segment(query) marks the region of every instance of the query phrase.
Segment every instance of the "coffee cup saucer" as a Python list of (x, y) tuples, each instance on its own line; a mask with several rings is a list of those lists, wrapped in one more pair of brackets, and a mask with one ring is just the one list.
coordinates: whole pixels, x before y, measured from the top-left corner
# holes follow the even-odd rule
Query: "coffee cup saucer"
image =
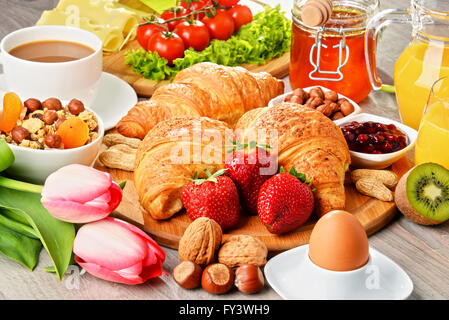
[[(127, 83), (121, 79), (111, 74), (104, 72), (102, 72), (98, 94), (93, 104), (88, 107), (96, 112), (102, 120), (104, 124), (105, 130), (109, 130), (115, 127), (119, 121), (138, 101), (137, 95), (133, 88)], [(2, 98), (7, 89), (4, 74), (0, 74), (0, 97)], [(25, 99), (33, 97), (20, 97)]]

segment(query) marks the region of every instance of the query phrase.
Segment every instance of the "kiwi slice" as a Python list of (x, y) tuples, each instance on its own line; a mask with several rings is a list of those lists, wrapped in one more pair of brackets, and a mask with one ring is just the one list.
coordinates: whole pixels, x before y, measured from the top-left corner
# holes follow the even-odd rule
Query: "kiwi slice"
[(440, 165), (433, 163), (425, 163), (414, 168), (408, 176), (406, 184), (406, 194), (411, 206), (424, 217), (436, 221), (444, 222), (449, 219), (449, 171)]

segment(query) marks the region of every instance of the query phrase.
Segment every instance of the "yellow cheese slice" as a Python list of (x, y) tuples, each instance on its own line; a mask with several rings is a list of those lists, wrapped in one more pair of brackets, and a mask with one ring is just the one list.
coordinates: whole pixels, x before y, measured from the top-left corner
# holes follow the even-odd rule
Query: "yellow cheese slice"
[(108, 51), (114, 51), (120, 48), (125, 38), (132, 32), (133, 34), (128, 38), (132, 39), (136, 36), (134, 27), (138, 24), (138, 16), (133, 12), (117, 6), (119, 2), (111, 0), (61, 0), (55, 9), (50, 11), (44, 11), (36, 25), (64, 25), (78, 27), (96, 34), (103, 42), (103, 50)]

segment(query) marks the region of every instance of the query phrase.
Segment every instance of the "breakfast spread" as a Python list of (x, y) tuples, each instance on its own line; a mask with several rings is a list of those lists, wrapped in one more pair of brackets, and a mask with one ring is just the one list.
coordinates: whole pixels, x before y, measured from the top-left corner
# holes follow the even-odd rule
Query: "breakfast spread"
[(98, 124), (95, 114), (86, 109), (81, 101), (73, 98), (65, 107), (58, 98), (49, 98), (41, 102), (37, 99), (32, 98), (28, 99), (23, 104), (15, 93), (8, 93), (4, 95), (3, 106), (3, 111), (0, 122), (0, 138), (13, 145), (23, 147), (35, 149), (68, 149), (80, 147), (88, 144), (98, 138)]
[[(154, 5), (144, 11), (116, 0), (61, 0), (53, 10), (44, 11), (36, 26), (11, 33), (0, 44), (7, 86), (0, 117), (0, 173), (0, 226), (0, 233), (11, 235), (0, 242), (0, 251), (32, 270), (37, 264), (42, 246), (48, 251), (60, 280), (70, 264), (77, 264), (99, 279), (136, 286), (156, 277), (167, 276), (183, 290), (201, 290), (219, 296), (235, 290), (248, 295), (262, 292), (267, 283), (284, 298), (372, 299), (409, 297), (414, 285), (399, 266), (369, 246), (368, 235), (386, 225), (398, 209), (407, 219), (422, 225), (439, 225), (449, 220), (449, 171), (444, 143), (447, 139), (448, 84), (444, 78), (433, 85), (421, 122), (419, 133), (397, 121), (361, 112), (359, 104), (372, 89), (373, 71), (366, 69), (372, 59), (370, 45), (365, 52), (366, 28), (379, 3), (375, 0), (369, 6), (366, 1), (299, 0), (294, 3), (292, 23), (278, 7), (267, 7), (256, 13), (239, 0), (196, 0)], [(137, 76), (159, 82), (150, 98), (126, 107), (115, 115), (120, 119), (107, 134), (96, 107), (103, 60), (115, 53)], [(265, 63), (290, 51), (290, 92), (283, 93), (288, 85), (264, 69)], [(387, 273), (392, 284), (373, 291), (366, 284), (365, 275), (370, 267), (378, 268), (383, 282)], [(163, 267), (165, 253), (158, 243), (178, 249), (179, 263), (167, 273)], [(415, 164), (413, 168), (403, 157), (414, 147), (416, 139)], [(398, 91), (403, 90), (404, 76), (397, 70)], [(121, 95), (121, 91), (108, 90), (111, 100)], [(246, 64), (258, 65), (258, 71), (248, 71)], [(398, 95), (402, 114), (407, 103)], [(274, 258), (269, 252), (285, 251)]]

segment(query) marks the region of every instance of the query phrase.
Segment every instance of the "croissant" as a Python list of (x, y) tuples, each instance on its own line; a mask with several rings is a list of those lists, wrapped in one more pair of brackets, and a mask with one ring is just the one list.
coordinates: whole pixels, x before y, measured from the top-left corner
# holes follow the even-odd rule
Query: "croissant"
[(331, 120), (315, 109), (292, 103), (282, 103), (268, 108), (261, 108), (249, 111), (236, 124), (235, 133), (238, 140), (242, 141), (247, 137), (253, 135), (259, 130), (277, 130), (277, 140), (271, 137), (269, 143), (273, 150), (277, 148), (279, 166), (283, 166), (288, 171), (292, 167), (313, 179), (313, 185), (316, 189), (315, 194), (315, 212), (320, 216), (332, 210), (345, 209), (345, 200), (344, 179), (350, 163), (350, 155), (348, 146), (341, 130)]
[(172, 83), (158, 88), (150, 100), (138, 102), (118, 124), (116, 129), (123, 135), (143, 139), (152, 128), (161, 121), (179, 116), (207, 117), (222, 121), (233, 126), (245, 112), (253, 109), (266, 106), (271, 99), (283, 93), (284, 89), (284, 83), (267, 73), (252, 73), (241, 67), (227, 67), (207, 62), (196, 64), (178, 73)]
[(205, 175), (204, 170), (208, 169), (212, 174), (223, 167), (225, 156), (225, 143), (227, 134), (233, 135), (232, 131), (225, 123), (207, 118), (185, 117), (179, 117), (160, 122), (149, 132), (138, 148), (135, 165), (134, 180), (141, 204), (152, 217), (157, 220), (169, 218), (182, 209), (181, 192), (183, 186), (189, 182), (196, 171), (201, 178)]

